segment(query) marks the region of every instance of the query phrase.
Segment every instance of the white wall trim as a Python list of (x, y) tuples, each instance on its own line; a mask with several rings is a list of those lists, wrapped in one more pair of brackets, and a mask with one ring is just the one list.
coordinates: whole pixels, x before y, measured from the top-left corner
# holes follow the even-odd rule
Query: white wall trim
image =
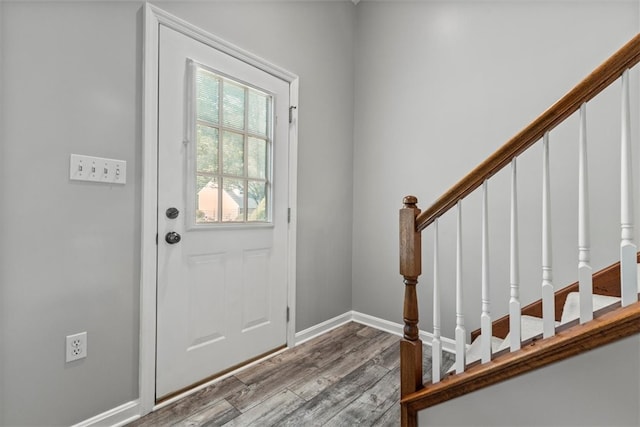
[(143, 52), (143, 83), (142, 190), (141, 226), (142, 230), (141, 253), (140, 334), (139, 369), (139, 384), (140, 416), (150, 412), (155, 404), (156, 306), (156, 290), (157, 276), (156, 265), (157, 253), (156, 248), (157, 224), (157, 136), (158, 74), (158, 34), (159, 22), (150, 5), (146, 3), (144, 7)]
[(298, 118), (299, 96), (299, 78), (295, 77), (290, 83), (290, 106), (295, 106), (296, 108), (292, 110), (292, 122), (289, 127), (289, 193), (288, 195), (290, 212), (288, 242), (288, 299), (289, 319), (287, 335), (287, 342), (290, 347), (295, 345), (296, 319), (296, 278), (297, 272), (296, 268), (297, 262), (297, 206), (298, 146)]
[(88, 419), (72, 426), (73, 427), (105, 426), (105, 425), (117, 427), (125, 425), (139, 418), (139, 401), (135, 400), (124, 404)]
[[(401, 324), (390, 321), (355, 311), (352, 311), (352, 320), (359, 323), (387, 332), (402, 337), (404, 326)], [(455, 354), (455, 340), (444, 337), (441, 337), (442, 345), (442, 349), (450, 353)], [(419, 334), (424, 344), (431, 346), (434, 334), (421, 330)]]
[[(404, 326), (401, 324), (393, 322), (373, 316), (355, 311), (350, 311), (330, 319), (299, 332), (295, 334), (295, 346), (317, 337), (329, 331), (352, 321), (389, 333), (402, 337)], [(455, 354), (455, 340), (444, 337), (441, 337), (443, 350)], [(420, 336), (424, 344), (431, 346), (433, 335), (425, 331), (420, 331)]]
[(295, 334), (295, 344), (296, 346), (308, 341), (347, 323), (353, 320), (352, 312), (350, 311), (343, 314), (327, 320), (316, 325), (299, 332)]
[[(143, 73), (142, 200), (142, 211), (140, 299), (140, 328), (139, 395), (138, 415), (142, 416), (152, 411), (155, 405), (156, 335), (156, 292), (157, 274), (156, 270), (157, 202), (158, 183), (157, 178), (157, 139), (158, 71), (159, 26), (164, 25), (183, 34), (268, 73), (289, 83), (291, 104), (298, 106), (298, 98), (299, 80), (298, 76), (217, 37), (146, 2), (144, 8), (143, 53)], [(292, 211), (288, 234), (288, 285), (287, 302), (290, 309), (290, 320), (287, 327), (288, 346), (293, 346), (295, 334), (296, 245), (297, 163), (298, 131), (297, 115), (289, 131), (289, 201)]]
[[(390, 333), (399, 336), (403, 336), (403, 325), (396, 323), (380, 318), (376, 317), (366, 314), (355, 311), (352, 311), (352, 317), (353, 321)], [(429, 339), (429, 344), (431, 341)]]

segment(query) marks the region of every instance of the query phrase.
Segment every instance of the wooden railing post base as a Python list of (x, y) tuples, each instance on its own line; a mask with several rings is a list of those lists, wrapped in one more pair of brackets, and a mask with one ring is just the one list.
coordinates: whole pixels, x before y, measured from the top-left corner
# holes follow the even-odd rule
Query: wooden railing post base
[[(401, 396), (403, 397), (420, 390), (423, 386), (422, 381), (423, 374), (422, 363), (422, 341), (418, 338), (415, 342), (404, 339), (400, 341), (401, 391)], [(401, 405), (401, 427), (413, 427), (417, 426), (417, 412), (409, 409), (407, 405)]]
[(418, 427), (417, 416), (417, 411), (413, 410), (407, 405), (403, 404), (401, 407), (401, 427)]
[(415, 392), (419, 390), (423, 387), (422, 380), (423, 375), (422, 364), (422, 341), (418, 339), (417, 341), (411, 341), (404, 339), (400, 342), (401, 377), (401, 395), (404, 396)]

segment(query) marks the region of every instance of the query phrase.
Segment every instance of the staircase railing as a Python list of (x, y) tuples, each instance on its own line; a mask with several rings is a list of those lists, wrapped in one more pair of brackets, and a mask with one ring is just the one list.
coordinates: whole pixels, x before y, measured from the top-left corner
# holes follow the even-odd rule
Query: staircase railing
[[(417, 197), (405, 196), (400, 214), (400, 273), (404, 279), (404, 337), (401, 343), (401, 413), (403, 426), (416, 426), (418, 410), (574, 354), (580, 349), (584, 350), (640, 331), (640, 314), (637, 282), (637, 247), (634, 243), (630, 121), (629, 70), (640, 61), (640, 34), (631, 40), (558, 101), (445, 193), (431, 206), (423, 212), (417, 207)], [(587, 173), (586, 108), (588, 102), (617, 80), (621, 80), (622, 89), (621, 130), (621, 219), (620, 274), (621, 309), (603, 315), (593, 322), (592, 294), (593, 282), (590, 255), (589, 194)], [(578, 279), (581, 333), (556, 334), (556, 307), (551, 265), (551, 225), (549, 163), (548, 159), (549, 133), (576, 111), (580, 111), (578, 215), (579, 230)], [(544, 339), (536, 349), (522, 347), (520, 331), (522, 309), (519, 298), (517, 179), (517, 157), (541, 139), (543, 147), (542, 248), (542, 306)], [(511, 164), (511, 208), (509, 325), (511, 353), (502, 358), (501, 363), (485, 364), (492, 360), (491, 336), (494, 325), (490, 315), (489, 281), (487, 184), (488, 179)], [(482, 185), (482, 265), (481, 364), (465, 373), (466, 332), (463, 307), (461, 214), (462, 200)], [(438, 270), (438, 218), (454, 207), (457, 211), (455, 369), (456, 375), (440, 383), (441, 345)], [(422, 369), (422, 343), (419, 336), (417, 286), (422, 270), (422, 251), (421, 232), (432, 225), (434, 229), (435, 259), (434, 269), (433, 368), (432, 384), (425, 388)]]

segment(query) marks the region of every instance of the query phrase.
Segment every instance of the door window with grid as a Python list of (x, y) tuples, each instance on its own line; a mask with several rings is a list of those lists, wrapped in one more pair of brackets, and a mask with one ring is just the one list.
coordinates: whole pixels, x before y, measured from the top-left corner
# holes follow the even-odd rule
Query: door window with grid
[(195, 154), (191, 153), (192, 163), (188, 169), (192, 171), (194, 193), (188, 190), (195, 215), (191, 218), (195, 225), (234, 223), (269, 223), (271, 219), (271, 189), (272, 111), (273, 96), (269, 94), (217, 73), (199, 64), (192, 63), (192, 86), (193, 102), (191, 118)]

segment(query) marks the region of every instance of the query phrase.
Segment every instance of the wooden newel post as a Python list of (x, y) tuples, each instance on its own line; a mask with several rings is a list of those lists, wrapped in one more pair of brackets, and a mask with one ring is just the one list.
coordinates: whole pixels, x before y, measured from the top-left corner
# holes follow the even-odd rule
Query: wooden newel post
[[(404, 206), (400, 211), (400, 273), (404, 279), (405, 290), (403, 315), (404, 323), (404, 336), (400, 344), (401, 372), (401, 398), (423, 388), (422, 351), (422, 343), (419, 337), (418, 320), (419, 322), (416, 287), (421, 271), (421, 233), (416, 230), (416, 218), (420, 211), (417, 207), (417, 198), (413, 196), (406, 196), (403, 200)], [(403, 404), (401, 414), (403, 426), (412, 426), (417, 425), (417, 415), (415, 411), (411, 411)]]

